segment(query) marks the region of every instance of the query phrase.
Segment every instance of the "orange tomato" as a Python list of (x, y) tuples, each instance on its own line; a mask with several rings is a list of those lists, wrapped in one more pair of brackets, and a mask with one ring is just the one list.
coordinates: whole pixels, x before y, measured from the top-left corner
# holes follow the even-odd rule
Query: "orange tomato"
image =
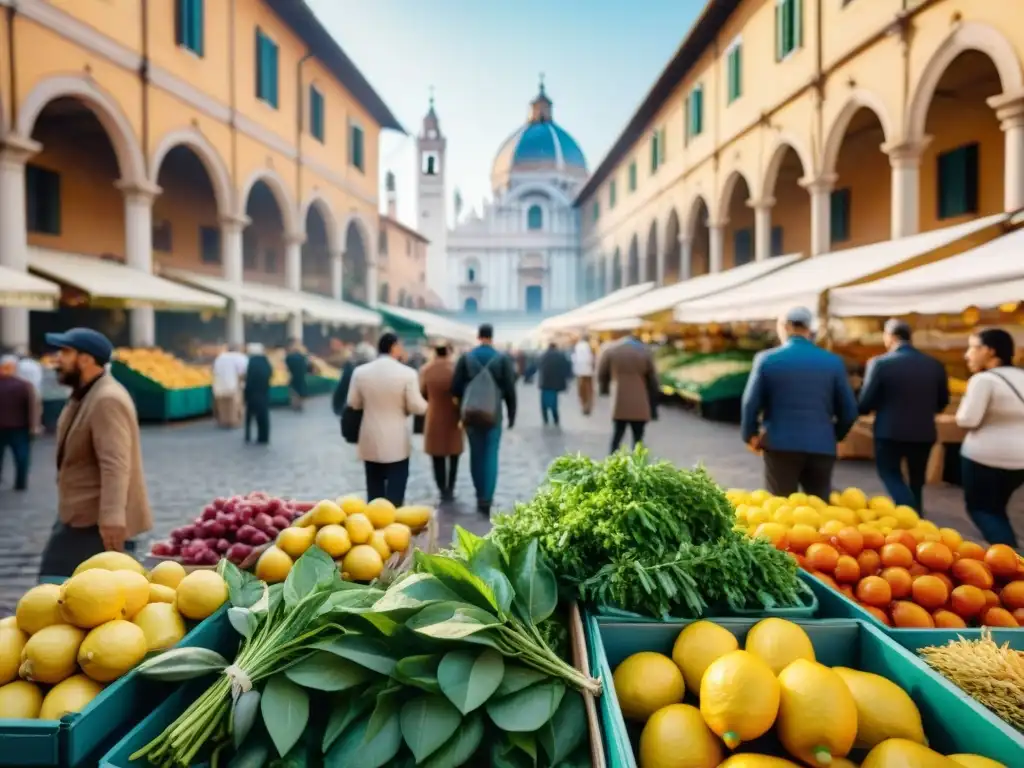
[(874, 606), (864, 604), (860, 604), (862, 608), (873, 616), (879, 621), (888, 626), (892, 626), (892, 621), (887, 613), (883, 610)]
[(851, 526), (841, 529), (832, 539), (832, 544), (840, 549), (842, 552), (855, 558), (864, 550), (864, 535), (857, 529)]
[(1017, 609), (1024, 608), (1024, 580), (1016, 580), (1010, 582), (1004, 586), (999, 595), (1002, 604), (1012, 611)]
[(952, 566), (954, 559), (953, 552), (944, 544), (940, 542), (924, 542), (916, 546), (916, 557), (917, 561), (928, 568), (932, 571), (943, 572), (947, 570)]
[(927, 575), (931, 573), (929, 569), (925, 566), (919, 563), (915, 562), (908, 569), (911, 575), (916, 578), (917, 576)]
[(902, 628), (934, 628), (935, 622), (929, 612), (915, 603), (908, 601), (895, 601), (890, 608), (894, 626)]
[(788, 552), (789, 556), (796, 562), (798, 566), (804, 569), (807, 569), (807, 564), (805, 559), (802, 555), (792, 552)]
[(1018, 623), (1019, 625), (1024, 626), (1024, 608), (1017, 608), (1012, 611), (1011, 614)]
[(890, 586), (893, 599), (902, 599), (910, 595), (912, 590), (913, 578), (908, 570), (901, 567), (896, 566), (883, 569), (880, 576), (888, 582)]
[(973, 559), (962, 559), (954, 563), (951, 570), (952, 577), (960, 583), (975, 586), (981, 589), (991, 589), (994, 583), (992, 573), (987, 564)]
[(939, 579), (945, 584), (947, 588), (947, 592), (951, 592), (955, 586), (952, 580), (947, 574), (943, 573), (936, 572), (936, 573), (927, 574), (934, 576)]
[(1019, 559), (1015, 551), (1006, 544), (996, 544), (989, 547), (985, 554), (984, 561), (991, 571), (994, 577), (1003, 580), (1011, 580), (1016, 576), (1019, 565)]
[(896, 530), (885, 536), (885, 544), (890, 544), (899, 543), (906, 547), (910, 552), (914, 552), (917, 545), (917, 541), (909, 531), (903, 530)]
[(914, 579), (912, 586), (912, 595), (914, 602), (930, 611), (938, 609), (945, 605), (949, 595), (949, 591), (945, 583), (934, 575), (925, 575)]
[(881, 567), (881, 560), (878, 552), (872, 549), (865, 549), (856, 558), (860, 567), (862, 577), (876, 575)]
[(838, 559), (834, 571), (834, 577), (836, 581), (840, 583), (851, 584), (855, 583), (861, 578), (860, 567), (856, 559), (848, 555), (841, 555)]
[(838, 589), (838, 585), (830, 575), (816, 570), (810, 570), (809, 573), (813, 576), (834, 589)]
[(1020, 626), (1017, 621), (1011, 613), (1005, 609), (1000, 607), (991, 607), (985, 611), (980, 622), (984, 626), (988, 626), (1014, 628)]
[(811, 527), (802, 525), (795, 526), (788, 531), (787, 540), (790, 551), (800, 554), (804, 553), (809, 546), (822, 540), (821, 535)]
[(955, 613), (947, 610), (935, 610), (932, 615), (934, 623), (937, 628), (963, 628), (967, 626), (965, 621)]
[(991, 607), (1001, 607), (1001, 600), (994, 590), (990, 589), (983, 589), (982, 592), (986, 601), (986, 608)]
[(912, 550), (902, 543), (896, 542), (890, 542), (883, 546), (880, 554), (882, 566), (891, 567), (895, 566), (909, 568), (914, 562)]
[(885, 537), (881, 532), (873, 529), (869, 529), (865, 530), (861, 530), (864, 542), (864, 549), (879, 550), (885, 543)]
[(833, 572), (839, 558), (839, 552), (831, 545), (819, 542), (809, 546), (805, 553), (805, 557), (810, 567), (815, 570), (827, 573)]
[(855, 595), (852, 587), (848, 584), (840, 584), (839, 587), (839, 592), (852, 601), (856, 601)]
[(892, 600), (892, 591), (887, 581), (879, 576), (869, 576), (862, 579), (856, 586), (855, 594), (860, 601), (866, 604), (881, 608), (887, 606)]
[(964, 619), (969, 619), (978, 616), (987, 606), (986, 597), (982, 589), (969, 585), (960, 585), (952, 590), (950, 597), (951, 610)]
[(978, 560), (984, 560), (985, 550), (982, 546), (974, 542), (968, 541), (964, 541), (957, 547), (955, 551), (958, 559), (962, 558)]

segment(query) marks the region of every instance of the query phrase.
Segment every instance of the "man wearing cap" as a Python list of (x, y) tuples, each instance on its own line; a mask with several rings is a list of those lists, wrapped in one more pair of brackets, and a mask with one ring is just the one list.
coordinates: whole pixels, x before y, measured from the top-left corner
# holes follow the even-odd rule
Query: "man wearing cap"
[(72, 393), (57, 424), (58, 517), (43, 553), (40, 571), (42, 576), (69, 576), (80, 562), (103, 551), (124, 551), (132, 538), (151, 529), (152, 521), (143, 470), (139, 430), (135, 405), (128, 393), (106, 370), (113, 353), (113, 345), (103, 334), (88, 328), (74, 328), (64, 333), (46, 334), (46, 342), (59, 350), (57, 368), (59, 382), (71, 388)]
[(837, 443), (844, 438), (858, 417), (857, 403), (840, 357), (815, 345), (812, 338), (813, 314), (806, 307), (795, 307), (780, 319), (777, 327), (781, 346), (760, 353), (756, 356), (742, 399), (741, 436), (752, 450), (763, 453), (766, 485), (771, 494), (786, 496), (801, 489), (826, 500), (830, 492)]
[[(890, 319), (885, 323), (883, 338), (887, 353), (871, 359), (867, 365), (859, 402), (860, 413), (876, 413), (873, 431), (876, 467), (885, 488), (896, 504), (910, 506), (923, 515), (923, 491), (931, 449), (937, 438), (935, 416), (948, 406), (950, 399), (947, 375), (943, 363), (913, 347), (910, 325), (898, 319)], [(903, 474), (903, 461), (907, 466), (907, 480)]]

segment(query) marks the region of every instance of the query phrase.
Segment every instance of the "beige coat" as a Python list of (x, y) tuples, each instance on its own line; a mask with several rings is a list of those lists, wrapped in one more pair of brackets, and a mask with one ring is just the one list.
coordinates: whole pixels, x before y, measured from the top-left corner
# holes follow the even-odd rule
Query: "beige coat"
[(364, 412), (358, 442), (358, 453), (361, 460), (378, 463), (395, 463), (409, 458), (411, 451), (409, 415), (424, 415), (428, 405), (421, 395), (416, 371), (389, 356), (381, 356), (374, 361), (357, 367), (354, 371), (348, 397), (348, 406)]
[(455, 365), (450, 357), (434, 359), (420, 370), (420, 386), (421, 392), (428, 402), (424, 433), (424, 451), (427, 455), (435, 457), (460, 455), (463, 451), (463, 438), (460, 423), (461, 418), (459, 410), (453, 399), (451, 388)]
[(152, 519), (144, 477), (137, 415), (134, 403), (123, 386), (108, 373), (97, 380), (81, 401), (71, 398), (62, 412), (57, 425), (58, 469), (58, 503), (60, 520), (70, 527), (89, 527), (99, 524), (125, 527), (127, 537), (132, 538), (152, 528)]
[(612, 416), (613, 420), (647, 422), (656, 416), (658, 381), (653, 357), (646, 347), (633, 340), (626, 339), (607, 347), (601, 354), (598, 364), (598, 374), (600, 393), (607, 396), (612, 380), (615, 385), (614, 400)]

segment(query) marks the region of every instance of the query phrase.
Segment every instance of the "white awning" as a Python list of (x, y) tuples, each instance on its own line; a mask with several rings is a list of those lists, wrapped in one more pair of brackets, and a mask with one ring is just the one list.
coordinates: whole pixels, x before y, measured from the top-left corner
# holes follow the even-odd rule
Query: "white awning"
[(957, 225), (906, 237), (833, 252), (802, 260), (786, 269), (769, 274), (763, 278), (705, 298), (680, 304), (675, 310), (675, 319), (684, 323), (732, 322), (773, 320), (795, 306), (805, 306), (813, 312), (818, 312), (820, 296), (827, 291), (861, 281), (868, 281), (874, 276), (975, 234), (995, 236), (997, 225), (1007, 220), (1004, 213)]
[(868, 317), (897, 315), (957, 313), (969, 307), (989, 309), (1024, 300), (1024, 229), (1019, 229), (994, 240), (950, 258), (891, 276), (875, 282), (838, 289), (830, 293), (830, 314), (841, 317)]
[(643, 327), (643, 321), (642, 317), (632, 316), (598, 322), (588, 326), (588, 330), (596, 332), (611, 332), (632, 331)]
[(151, 307), (156, 309), (174, 311), (223, 310), (227, 304), (223, 297), (188, 287), (115, 261), (35, 247), (28, 247), (28, 262), (30, 269), (58, 282), (74, 287), (86, 293), (93, 299), (117, 301), (127, 308)]
[(438, 337), (447, 341), (463, 343), (475, 343), (477, 336), (477, 332), (474, 328), (446, 317), (441, 316), (429, 311), (391, 305), (381, 305), (380, 309), (395, 316), (417, 324), (423, 327), (424, 334), (428, 337)]
[(646, 282), (639, 284), (625, 287), (617, 290), (601, 298), (565, 313), (543, 320), (539, 327), (541, 331), (570, 330), (585, 327), (578, 322), (582, 318), (597, 310), (623, 302), (650, 291), (655, 287), (655, 282)]
[(685, 281), (649, 291), (639, 296), (587, 314), (582, 321), (589, 328), (596, 330), (620, 330), (638, 327), (640, 323), (624, 327), (614, 326), (615, 322), (627, 319), (636, 319), (642, 322), (642, 318), (672, 309), (681, 302), (690, 301), (715, 294), (761, 278), (766, 275), (796, 262), (801, 258), (801, 254), (791, 254), (745, 264), (725, 271), (698, 276)]
[(237, 303), (239, 312), (245, 317), (269, 321), (278, 321), (285, 320), (295, 312), (289, 307), (255, 300), (237, 291), (235, 285), (223, 278), (201, 273), (165, 267), (160, 273), (171, 279), (220, 296)]
[(52, 310), (60, 298), (60, 287), (56, 284), (22, 271), (0, 266), (0, 307), (14, 307), (41, 310)]

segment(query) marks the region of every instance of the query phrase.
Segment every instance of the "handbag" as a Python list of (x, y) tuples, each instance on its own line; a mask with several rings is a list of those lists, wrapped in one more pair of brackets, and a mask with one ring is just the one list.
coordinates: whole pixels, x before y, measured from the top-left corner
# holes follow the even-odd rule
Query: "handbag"
[(363, 417), (363, 411), (346, 405), (343, 410), (341, 416), (341, 434), (343, 438), (347, 443), (352, 444), (358, 443)]
[(413, 435), (421, 435), (424, 433), (425, 425), (425, 415), (413, 415)]

